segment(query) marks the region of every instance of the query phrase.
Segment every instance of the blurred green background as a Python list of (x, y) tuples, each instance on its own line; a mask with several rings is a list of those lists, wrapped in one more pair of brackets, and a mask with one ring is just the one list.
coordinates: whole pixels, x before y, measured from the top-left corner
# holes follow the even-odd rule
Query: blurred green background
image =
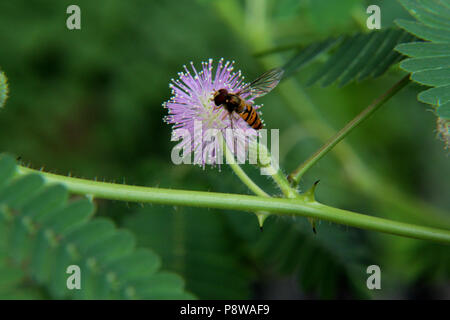
[[(20, 156), (23, 163), (55, 173), (128, 184), (247, 194), (248, 190), (227, 167), (204, 169), (188, 165), (174, 166), (171, 161), (170, 127), (162, 121), (167, 111), (160, 105), (170, 97), (169, 82), (191, 60), (197, 65), (209, 58), (234, 59), (247, 78), (253, 78), (267, 67), (254, 54), (271, 46), (312, 43), (330, 36), (367, 30), (365, 10), (369, 4), (380, 4), (383, 28), (393, 25), (393, 19), (409, 16), (396, 1), (317, 0), (177, 1), (125, 1), (113, 0), (83, 1), (18, 0), (0, 2), (0, 66), (9, 78), (10, 98), (0, 114), (0, 151)], [(162, 257), (164, 267), (183, 275), (188, 291), (203, 299), (384, 298), (450, 298), (450, 251), (448, 246), (397, 237), (321, 222), (315, 236), (304, 219), (270, 217), (261, 233), (254, 215), (247, 213), (126, 203), (96, 200), (97, 215), (110, 217), (136, 235), (139, 245), (153, 249)], [(331, 153), (308, 172), (300, 187), (304, 191), (320, 178), (317, 197), (323, 203), (355, 211), (404, 221), (448, 227), (450, 202), (448, 153), (436, 136), (435, 117), (428, 107), (417, 102), (418, 86), (413, 84), (399, 93), (346, 140), (364, 168), (346, 167)], [(276, 91), (260, 100), (264, 103), (263, 117), (268, 128), (279, 128), (281, 166), (288, 173), (321, 145), (322, 125), (338, 129), (404, 75), (395, 67), (381, 78), (341, 88), (302, 88), (316, 112), (313, 117), (295, 117)], [(382, 290), (369, 291), (366, 287), (366, 267), (373, 264), (379, 265), (382, 272)], [(81, 7), (81, 30), (69, 31), (66, 27), (66, 7), (75, 3)], [(266, 191), (278, 194), (274, 184), (252, 167), (244, 168)], [(300, 85), (315, 64), (295, 76)], [(285, 62), (293, 52), (277, 55), (278, 61)], [(434, 211), (448, 212), (442, 221), (435, 217)], [(371, 185), (372, 174), (385, 184)], [(351, 178), (352, 172), (356, 175), (369, 171), (370, 175)]]

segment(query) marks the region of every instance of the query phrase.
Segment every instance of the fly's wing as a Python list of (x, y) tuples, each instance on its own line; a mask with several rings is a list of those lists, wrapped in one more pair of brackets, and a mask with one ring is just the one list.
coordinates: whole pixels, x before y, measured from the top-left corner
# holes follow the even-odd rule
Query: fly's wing
[(274, 68), (264, 73), (252, 82), (244, 86), (244, 88), (237, 93), (241, 95), (245, 94), (249, 94), (252, 99), (257, 98), (262, 96), (266, 94), (276, 87), (280, 81), (284, 72), (284, 70), (280, 68)]

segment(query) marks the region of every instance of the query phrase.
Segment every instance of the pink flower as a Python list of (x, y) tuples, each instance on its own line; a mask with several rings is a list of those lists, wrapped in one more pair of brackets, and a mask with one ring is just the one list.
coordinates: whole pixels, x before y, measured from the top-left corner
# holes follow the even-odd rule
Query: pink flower
[[(218, 139), (212, 138), (214, 132), (222, 134), (231, 152), (237, 157), (239, 162), (244, 161), (248, 150), (248, 145), (257, 138), (258, 132), (252, 128), (235, 112), (230, 114), (223, 106), (215, 106), (213, 99), (214, 93), (221, 89), (226, 89), (233, 94), (239, 92), (245, 85), (240, 71), (233, 73), (233, 63), (221, 59), (218, 64), (216, 70), (213, 70), (213, 60), (209, 58), (209, 62), (202, 62), (202, 69), (198, 72), (191, 61), (192, 72), (184, 65), (185, 72), (180, 72), (177, 80), (172, 79), (170, 86), (173, 95), (169, 101), (165, 102), (163, 106), (168, 109), (168, 114), (165, 118), (166, 122), (173, 125), (172, 138), (184, 137), (188, 134), (192, 139), (184, 139), (179, 147), (189, 147), (188, 152), (194, 152), (194, 163), (202, 165), (209, 164), (221, 164), (224, 151)], [(240, 95), (244, 99), (253, 102), (248, 93)], [(254, 105), (255, 110), (261, 107)]]

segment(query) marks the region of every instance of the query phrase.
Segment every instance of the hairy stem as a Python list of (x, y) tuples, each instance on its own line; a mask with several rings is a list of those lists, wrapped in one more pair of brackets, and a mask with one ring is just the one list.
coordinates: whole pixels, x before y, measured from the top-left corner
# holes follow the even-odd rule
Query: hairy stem
[(365, 215), (324, 205), (313, 200), (309, 201), (296, 199), (284, 199), (244, 195), (221, 193), (180, 190), (133, 186), (102, 182), (63, 176), (17, 166), (17, 175), (23, 175), (32, 173), (40, 175), (48, 184), (63, 184), (71, 193), (91, 196), (95, 198), (135, 202), (213, 208), (246, 211), (252, 212), (259, 211), (266, 211), (274, 214), (302, 216), (326, 220), (340, 224), (412, 238), (450, 243), (450, 230), (445, 230), (414, 225)]
[(277, 170), (275, 174), (271, 176), (273, 179), (277, 184), (282, 192), (286, 198), (295, 198), (299, 195), (298, 194), (296, 190), (292, 188), (285, 176), (281, 170)]
[(236, 162), (234, 157), (224, 140), (222, 134), (220, 134), (220, 139), (224, 150), (227, 163), (232, 169), (241, 181), (255, 194), (259, 196), (270, 197), (270, 195), (260, 188), (243, 170)]
[[(260, 188), (244, 171), (241, 167), (237, 164), (233, 155), (230, 151), (224, 140), (222, 135), (220, 135), (222, 145), (224, 146), (225, 154), (227, 163), (232, 169), (241, 181), (255, 194), (259, 196), (266, 197), (270, 197), (270, 195)], [(269, 215), (271, 213), (264, 211), (256, 211), (255, 214), (258, 220), (260, 228), (262, 228), (265, 220)]]
[(234, 162), (235, 163), (229, 163), (229, 165), (238, 177), (254, 194), (259, 196), (270, 197), (270, 195), (268, 194), (263, 190), (249, 177), (248, 176), (240, 166)]
[(319, 149), (310, 157), (305, 161), (295, 170), (290, 174), (288, 178), (293, 185), (297, 185), (305, 172), (310, 168), (332, 149), (354, 129), (373, 114), (377, 110), (387, 101), (410, 82), (409, 75), (407, 75), (399, 81), (371, 104), (347, 124), (331, 138)]
[[(266, 170), (280, 189), (286, 198), (301, 198), (296, 189), (292, 187), (287, 179), (281, 170), (274, 167), (273, 164), (275, 160), (271, 156), (265, 145), (256, 142), (250, 146), (257, 154), (260, 159), (259, 166)], [(224, 149), (227, 163), (241, 180), (254, 194), (265, 197), (270, 197), (270, 195), (265, 192), (252, 180), (248, 176), (236, 162), (235, 158), (229, 149), (221, 133), (220, 135), (220, 142)], [(268, 212), (255, 212), (258, 218), (261, 229), (265, 220), (269, 214)], [(315, 225), (313, 220), (309, 219), (313, 227), (315, 233)], [(266, 164), (262, 164), (263, 161)]]

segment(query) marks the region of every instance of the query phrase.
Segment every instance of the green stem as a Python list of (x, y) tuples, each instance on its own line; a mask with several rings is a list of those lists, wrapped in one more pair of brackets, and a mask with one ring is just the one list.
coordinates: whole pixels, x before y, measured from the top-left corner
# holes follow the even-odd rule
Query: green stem
[[(258, 157), (262, 157), (261, 158), (260, 166), (267, 169), (275, 183), (276, 183), (282, 192), (285, 197), (289, 199), (296, 199), (309, 200), (314, 201), (314, 187), (312, 190), (312, 195), (300, 195), (295, 187), (291, 186), (287, 178), (282, 171), (282, 170), (273, 166), (273, 162), (278, 160), (273, 159), (266, 147), (262, 144), (258, 144), (257, 151), (258, 149)], [(309, 217), (308, 219), (312, 227), (313, 232), (316, 233), (315, 220)], [(267, 165), (262, 165), (265, 163)]]
[(234, 163), (229, 163), (229, 165), (242, 182), (255, 194), (259, 196), (270, 197), (270, 195), (268, 194), (263, 190), (249, 177), (248, 176), (238, 164)]
[(311, 156), (289, 175), (289, 180), (296, 186), (305, 172), (309, 169), (332, 149), (354, 129), (373, 114), (376, 111), (387, 101), (410, 82), (409, 75), (407, 75), (395, 84), (388, 90), (384, 94), (379, 97), (352, 120), (348, 123)]
[(235, 210), (240, 210), (252, 212), (257, 211), (265, 211), (278, 214), (305, 216), (329, 221), (340, 224), (412, 238), (450, 243), (450, 230), (445, 230), (414, 225), (370, 216), (330, 207), (314, 201), (307, 201), (295, 199), (284, 199), (222, 193), (193, 191), (133, 186), (94, 181), (53, 174), (18, 166), (17, 171), (18, 175), (24, 175), (32, 173), (39, 174), (49, 184), (63, 184), (71, 193), (91, 196), (95, 198), (135, 202), (200, 207)]
[[(302, 199), (302, 196), (298, 194), (297, 190), (291, 186), (286, 177), (280, 169), (276, 169), (273, 165), (273, 161), (275, 161), (270, 154), (265, 145), (255, 142), (254, 149), (257, 153), (260, 161), (259, 166), (267, 170), (274, 181), (278, 186), (286, 198), (294, 199), (295, 198)], [(221, 136), (221, 143), (224, 147), (227, 162), (243, 183), (247, 185), (249, 189), (253, 191), (257, 195), (267, 197), (271, 197), (266, 193), (247, 176), (240, 166), (235, 163), (235, 158), (225, 143), (222, 134)], [(268, 212), (255, 212), (258, 218), (261, 229), (265, 220), (269, 214)], [(315, 233), (315, 222), (309, 218), (311, 224)]]
[(241, 181), (255, 194), (259, 196), (270, 197), (270, 195), (268, 194), (263, 190), (252, 180), (251, 179), (236, 162), (234, 157), (232, 154), (224, 141), (222, 134), (221, 136), (221, 142), (224, 147), (225, 154), (227, 163), (232, 169)]
[(292, 188), (289, 182), (282, 171), (278, 166), (274, 166), (275, 161), (279, 161), (272, 158), (272, 157), (266, 146), (258, 142), (255, 148), (257, 150), (258, 158), (258, 166), (266, 171), (278, 186), (286, 198), (296, 198), (298, 195), (296, 189)]
[(293, 188), (291, 186), (285, 176), (281, 170), (277, 170), (275, 174), (271, 176), (273, 179), (275, 181), (286, 198), (296, 198), (298, 195), (297, 191)]
[[(244, 171), (236, 162), (234, 157), (227, 146), (224, 142), (223, 136), (221, 134), (221, 142), (224, 147), (227, 163), (232, 169), (241, 181), (255, 194), (259, 196), (266, 197), (270, 197), (270, 195), (260, 188)], [(263, 228), (264, 220), (268, 217), (270, 213), (263, 211), (258, 211), (254, 213), (256, 214), (258, 220), (260, 228)]]

